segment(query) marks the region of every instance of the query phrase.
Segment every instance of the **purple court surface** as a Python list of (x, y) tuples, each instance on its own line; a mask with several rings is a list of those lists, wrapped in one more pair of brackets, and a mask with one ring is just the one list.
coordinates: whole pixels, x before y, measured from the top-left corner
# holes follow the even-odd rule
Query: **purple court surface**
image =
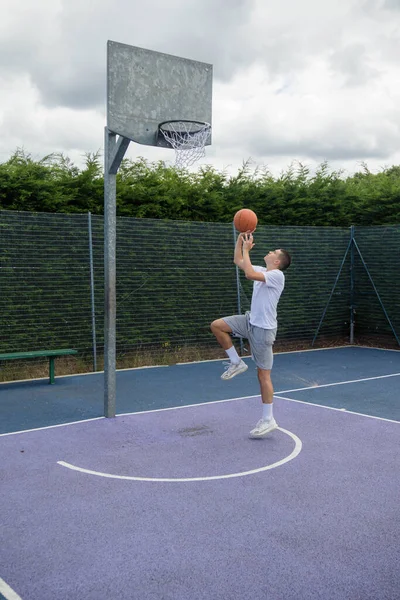
[[(251, 382), (247, 396), (243, 391), (248, 372), (227, 383), (229, 391), (219, 394), (220, 361), (159, 369), (161, 379), (181, 373), (171, 384), (178, 398), (137, 406), (111, 420), (86, 413), (82, 421), (49, 423), (49, 411), (43, 411), (42, 425), (37, 411), (32, 413), (32, 427), (12, 411), (0, 438), (1, 528), (0, 563), (0, 598), (10, 600), (237, 600), (398, 600), (400, 596), (400, 476), (400, 424), (397, 419), (400, 400), (400, 353), (374, 350), (358, 353), (347, 348), (330, 352), (334, 365), (329, 374), (325, 363), (330, 351), (277, 355), (275, 365), (278, 384), (273, 411), (280, 428), (261, 440), (249, 440), (248, 433), (260, 416), (260, 399)], [(40, 399), (40, 382), (6, 384), (0, 391), (13, 395), (21, 412), (35, 394)], [(190, 402), (183, 404), (184, 391), (178, 385), (198, 369), (201, 378), (195, 403), (192, 390), (187, 392)], [(158, 370), (134, 370), (132, 381), (146, 373), (151, 389)], [(57, 384), (43, 389), (48, 406), (47, 388), (57, 398)], [(57, 378), (59, 391), (67, 388), (60, 382), (82, 378)], [(208, 382), (216, 397), (200, 392)], [(358, 368), (352, 363), (361, 357)]]

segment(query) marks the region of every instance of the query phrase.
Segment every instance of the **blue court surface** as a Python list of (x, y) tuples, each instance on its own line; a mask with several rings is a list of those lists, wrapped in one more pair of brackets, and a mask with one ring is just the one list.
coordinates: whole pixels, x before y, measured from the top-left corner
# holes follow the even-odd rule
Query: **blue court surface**
[(247, 435), (262, 414), (256, 370), (251, 358), (247, 372), (225, 383), (220, 378), (224, 366), (218, 361), (120, 371), (117, 375), (117, 418), (107, 420), (103, 416), (103, 373), (57, 378), (53, 387), (46, 380), (0, 384), (0, 411), (1, 495), (0, 598), (30, 600), (104, 599), (127, 600), (269, 599), (274, 600), (398, 600), (400, 587), (400, 476), (400, 352), (356, 347), (276, 354), (272, 378), (275, 386), (274, 415), (280, 427), (264, 439), (252, 440)]

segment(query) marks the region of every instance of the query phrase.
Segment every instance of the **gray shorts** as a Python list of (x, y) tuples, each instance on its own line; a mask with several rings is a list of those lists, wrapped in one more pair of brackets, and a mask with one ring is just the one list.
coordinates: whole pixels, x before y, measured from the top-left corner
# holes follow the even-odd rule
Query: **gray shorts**
[(277, 329), (264, 329), (250, 324), (250, 313), (248, 312), (244, 315), (239, 315), (223, 317), (223, 319), (231, 329), (233, 337), (240, 337), (245, 338), (249, 341), (253, 359), (259, 369), (271, 370), (273, 363), (273, 354), (272, 347), (276, 337)]

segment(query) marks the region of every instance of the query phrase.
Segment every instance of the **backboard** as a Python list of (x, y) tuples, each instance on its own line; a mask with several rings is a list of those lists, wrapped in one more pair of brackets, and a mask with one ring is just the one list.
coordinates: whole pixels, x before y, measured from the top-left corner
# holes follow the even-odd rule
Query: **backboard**
[[(170, 147), (157, 133), (159, 124), (166, 121), (183, 119), (211, 123), (212, 115), (212, 83), (213, 65), (111, 41), (107, 42), (107, 127), (112, 132), (144, 145)], [(211, 145), (211, 133), (206, 144)]]

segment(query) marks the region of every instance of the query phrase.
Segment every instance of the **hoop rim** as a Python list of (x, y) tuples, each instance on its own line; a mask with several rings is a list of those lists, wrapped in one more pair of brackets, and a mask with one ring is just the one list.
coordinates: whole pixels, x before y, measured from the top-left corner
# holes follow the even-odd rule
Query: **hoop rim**
[[(158, 130), (162, 132), (163, 130), (163, 126), (168, 124), (179, 123), (192, 123), (196, 125), (199, 125), (208, 129), (211, 129), (211, 124), (207, 122), (197, 120), (187, 119), (170, 119), (172, 120), (167, 120), (162, 122), (158, 124)], [(189, 133), (193, 134), (197, 132), (197, 131), (192, 131)], [(200, 128), (198, 131), (202, 129)]]
[(199, 152), (202, 148), (204, 153), (204, 146), (211, 143), (212, 128), (211, 123), (204, 121), (189, 119), (170, 119), (159, 123), (156, 135), (156, 145), (165, 148), (174, 149), (177, 157), (182, 156), (184, 151), (193, 151), (196, 147)]

